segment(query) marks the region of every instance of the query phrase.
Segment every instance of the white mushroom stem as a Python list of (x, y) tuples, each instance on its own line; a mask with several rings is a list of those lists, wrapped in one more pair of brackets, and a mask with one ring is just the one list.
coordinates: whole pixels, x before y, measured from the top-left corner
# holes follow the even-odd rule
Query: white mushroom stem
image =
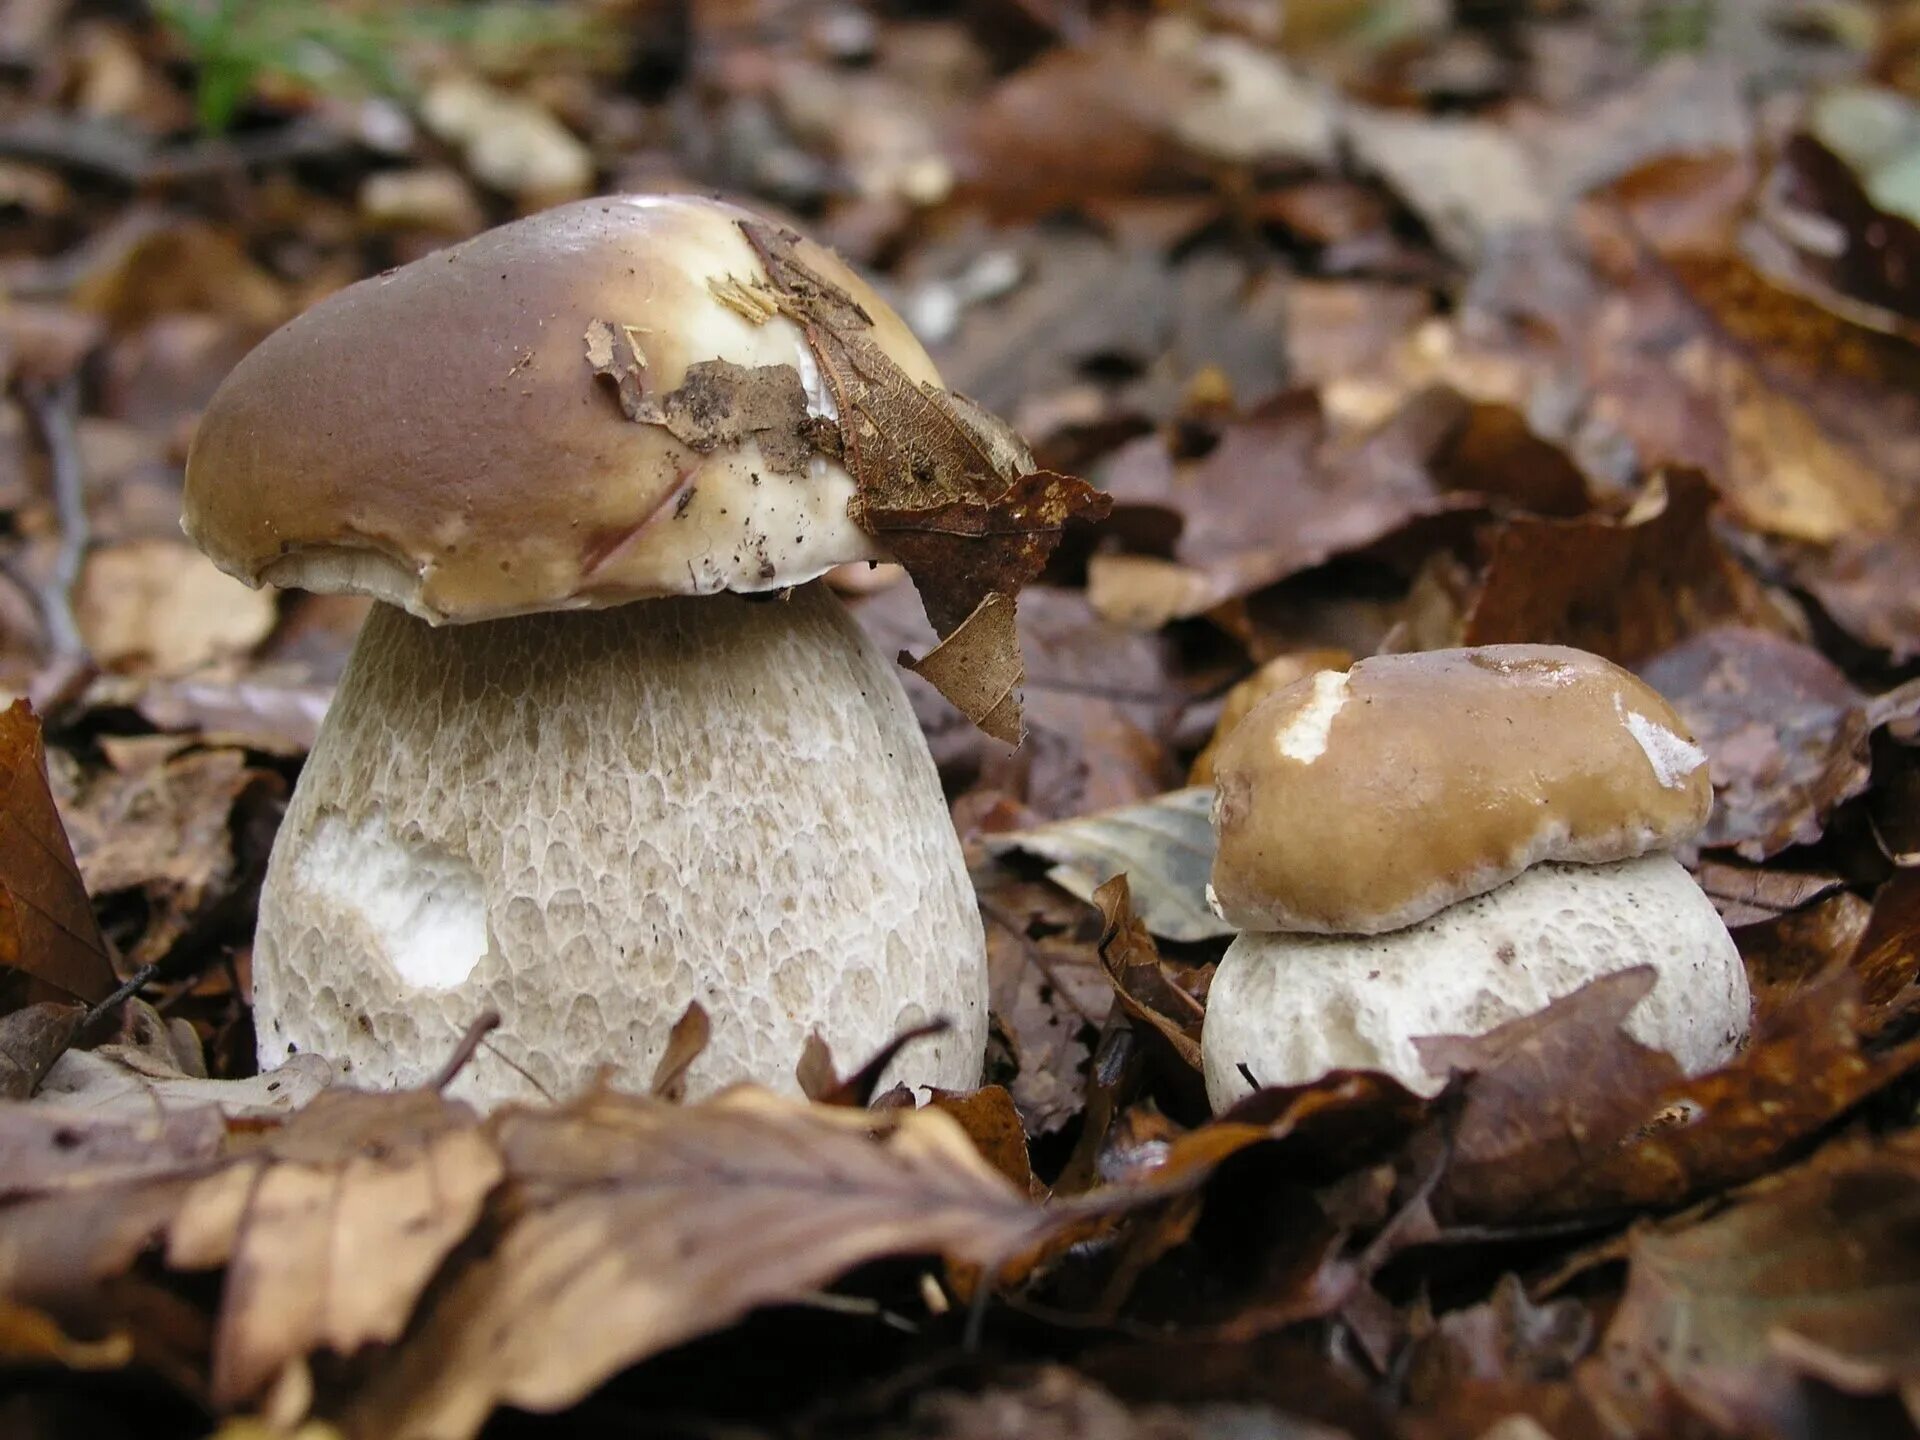
[(1203, 1035), (1203, 1061), (1209, 1098), (1218, 1111), (1252, 1091), (1242, 1067), (1264, 1086), (1306, 1083), (1341, 1067), (1386, 1072), (1417, 1093), (1436, 1094), (1447, 1078), (1427, 1071), (1413, 1042), (1423, 1036), (1478, 1035), (1540, 1009), (1594, 980), (1645, 963), (1658, 971), (1656, 986), (1631, 1012), (1624, 1027), (1636, 1040), (1671, 1054), (1689, 1074), (1710, 1069), (1731, 1057), (1747, 1033), (1751, 1000), (1744, 963), (1710, 901), (1671, 854), (1658, 854), (1602, 865), (1540, 864), (1486, 895), (1454, 904), (1419, 924), (1376, 936), (1337, 936), (1248, 932), (1234, 939), (1211, 982)]
[(987, 1026), (984, 940), (972, 890), (924, 740), (894, 671), (822, 585), (810, 584), (782, 602), (723, 595), (643, 601), (601, 611), (548, 614), (436, 629), (386, 604), (370, 615), (289, 809), (266, 876), (254, 957), (256, 1020), (263, 1068), (301, 1050), (325, 1053), (362, 1087), (417, 1085), (435, 1074), (468, 1024), (490, 1007), (504, 1020), (456, 1085), (476, 1102), (573, 1093), (608, 1065), (620, 1084), (645, 1087), (676, 1019), (696, 1000), (711, 1018), (712, 1040), (689, 1074), (695, 1095), (746, 1078), (792, 1092), (801, 1050), (816, 1031), (843, 1067), (863, 1060), (903, 1028), (943, 1015), (954, 1028), (907, 1048), (888, 1079), (958, 1088), (978, 1082)]

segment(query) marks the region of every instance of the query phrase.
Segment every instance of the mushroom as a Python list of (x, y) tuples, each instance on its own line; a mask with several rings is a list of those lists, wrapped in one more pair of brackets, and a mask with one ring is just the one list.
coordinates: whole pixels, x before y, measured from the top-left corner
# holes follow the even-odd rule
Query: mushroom
[(1670, 852), (1704, 825), (1713, 799), (1705, 757), (1665, 700), (1630, 673), (1585, 652), (1553, 646), (1504, 645), (1377, 657), (1303, 680), (1259, 703), (1219, 747), (1214, 818), (1219, 843), (1209, 895), (1221, 915), (1239, 929), (1210, 986), (1202, 1054), (1210, 1100), (1222, 1110), (1258, 1085), (1305, 1083), (1337, 1068), (1379, 1069), (1419, 1093), (1435, 1094), (1445, 1081), (1424, 1066), (1413, 1041), (1426, 1035), (1486, 1033), (1608, 974), (1647, 963), (1658, 979), (1627, 1018), (1626, 1031), (1695, 1074), (1727, 1060), (1747, 1034), (1751, 999), (1744, 965), (1711, 903)]
[[(687, 1076), (693, 1094), (745, 1078), (788, 1091), (811, 1036), (844, 1060), (862, 1059), (907, 1027), (942, 1016), (951, 1028), (902, 1052), (886, 1079), (955, 1088), (976, 1084), (986, 1048), (986, 950), (977, 905), (931, 758), (896, 673), (816, 576), (887, 553), (847, 513), (856, 484), (839, 462), (793, 451), (794, 424), (836, 419), (835, 397), (799, 324), (737, 302), (763, 270), (734, 206), (688, 197), (614, 197), (571, 204), (510, 224), (334, 294), (267, 338), (226, 379), (199, 425), (187, 467), (184, 528), (222, 568), (244, 580), (375, 598), (288, 810), (264, 879), (252, 966), (261, 1065), (318, 1050), (365, 1086), (425, 1082), (484, 1010), (503, 1018), (457, 1084), (475, 1102), (567, 1093), (610, 1066), (616, 1080), (644, 1086), (691, 1002), (707, 1011), (711, 1038)], [(774, 377), (772, 412), (711, 410), (740, 424), (702, 446), (628, 416), (589, 355), (612, 342), (645, 397), (688, 398), (683, 382), (738, 367)], [(802, 240), (795, 254), (871, 316), (869, 336), (913, 382), (939, 383), (933, 364), (896, 315), (835, 256)]]

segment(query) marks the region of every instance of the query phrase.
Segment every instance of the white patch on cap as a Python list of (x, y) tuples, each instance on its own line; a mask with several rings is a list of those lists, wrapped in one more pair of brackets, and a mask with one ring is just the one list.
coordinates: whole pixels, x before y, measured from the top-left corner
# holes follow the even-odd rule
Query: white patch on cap
[(1662, 786), (1666, 788), (1682, 788), (1689, 778), (1708, 758), (1702, 749), (1638, 712), (1627, 709), (1622, 699), (1616, 695), (1614, 703), (1618, 714), (1646, 756)]
[(1283, 757), (1304, 763), (1312, 763), (1326, 751), (1332, 723), (1347, 701), (1349, 678), (1346, 672), (1328, 670), (1316, 673), (1313, 678), (1311, 695), (1276, 738), (1276, 746)]

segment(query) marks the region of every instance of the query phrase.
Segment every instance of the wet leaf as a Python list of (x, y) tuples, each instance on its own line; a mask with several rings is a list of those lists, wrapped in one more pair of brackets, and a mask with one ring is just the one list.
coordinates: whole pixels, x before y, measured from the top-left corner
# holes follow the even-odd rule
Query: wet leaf
[(115, 987), (116, 979), (49, 788), (39, 723), (25, 701), (17, 701), (0, 716), (0, 966), (10, 967), (53, 990), (90, 1003), (102, 999)]
[(1126, 875), (1141, 922), (1154, 933), (1170, 940), (1192, 942), (1232, 935), (1234, 929), (1212, 912), (1206, 898), (1215, 845), (1211, 823), (1213, 790), (1209, 784), (1171, 792), (1148, 803), (1051, 823), (1034, 829), (989, 837), (988, 850), (1001, 854), (1017, 850), (1053, 862), (1047, 876), (1077, 898), (1094, 903), (1096, 889), (1116, 876)]

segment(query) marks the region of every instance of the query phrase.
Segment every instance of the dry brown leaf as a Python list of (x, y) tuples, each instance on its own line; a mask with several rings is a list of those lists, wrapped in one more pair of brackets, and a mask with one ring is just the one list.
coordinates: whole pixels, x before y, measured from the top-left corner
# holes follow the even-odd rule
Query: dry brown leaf
[(0, 967), (8, 967), (55, 991), (91, 1003), (103, 999), (118, 983), (49, 788), (40, 725), (25, 701), (15, 701), (0, 717)]
[(681, 1107), (607, 1093), (591, 1094), (556, 1111), (505, 1111), (491, 1126), (506, 1158), (512, 1219), (495, 1250), (443, 1291), (390, 1364), (343, 1412), (352, 1434), (466, 1440), (500, 1403), (547, 1414), (572, 1404), (616, 1371), (673, 1345), (727, 1325), (757, 1306), (795, 1299), (873, 1257), (927, 1251), (992, 1269), (1037, 1243), (1057, 1224), (983, 1160), (951, 1117), (932, 1111), (865, 1112), (815, 1106), (739, 1087), (700, 1105)]
[(1201, 1065), (1200, 1033), (1205, 1006), (1168, 972), (1145, 926), (1134, 916), (1127, 874), (1113, 876), (1094, 891), (1094, 900), (1106, 922), (1098, 950), (1120, 1005), (1131, 1018), (1147, 1026), (1166, 1041), (1176, 1057), (1197, 1075)]
[(1095, 555), (1088, 582), (1096, 608), (1118, 622), (1149, 629), (1208, 611), (1334, 558), (1371, 546), (1423, 516), (1479, 507), (1477, 499), (1443, 494), (1431, 476), (1430, 465), (1470, 418), (1471, 408), (1452, 392), (1436, 389), (1416, 395), (1379, 426), (1358, 437), (1331, 436), (1317, 395), (1296, 389), (1274, 397), (1246, 418), (1229, 425), (1205, 458), (1188, 466), (1135, 464), (1113, 476), (1114, 500), (1124, 521), (1132, 510), (1170, 511), (1184, 520), (1171, 562), (1156, 557)]
[(323, 1348), (342, 1355), (397, 1339), (442, 1260), (475, 1226), (483, 1203), (502, 1175), (501, 1156), (470, 1110), (429, 1090), (390, 1095), (336, 1090), (324, 1093), (248, 1153), (198, 1183), (185, 1195), (167, 1233), (167, 1263), (181, 1270), (227, 1268), (212, 1365), (214, 1403), (228, 1409), (255, 1397), (289, 1364)]
[(30, 1098), (74, 1038), (87, 1011), (82, 1007), (56, 1002), (40, 1002), (0, 1017), (0, 1099), (23, 1100)]
[(1539, 1201), (1538, 1214), (1560, 1214), (1597, 1209), (1671, 1205), (1763, 1175), (1785, 1155), (1869, 1096), (1920, 1065), (1920, 1042), (1910, 1040), (1889, 1050), (1868, 1052), (1860, 1037), (1871, 1023), (1858, 974), (1838, 966), (1807, 985), (1724, 1068), (1672, 1085), (1658, 1098), (1659, 1109), (1686, 1116), (1685, 1124), (1656, 1126), (1601, 1156)]
[(271, 805), (284, 794), (284, 783), (277, 774), (250, 767), (239, 749), (193, 750), (129, 772), (108, 771), (90, 778), (63, 800), (80, 872), (94, 897), (136, 896), (146, 905), (136, 940), (119, 933), (130, 965), (159, 962), (232, 893), (242, 879), (234, 849), (235, 818)]
[(1710, 759), (1716, 803), (1698, 842), (1708, 848), (1731, 848), (1750, 861), (1762, 861), (1790, 846), (1817, 841), (1833, 808), (1867, 788), (1869, 769), (1867, 700), (1833, 664), (1815, 650), (1778, 635), (1745, 627), (1725, 626), (1702, 631), (1637, 666), (1642, 677), (1672, 703)]
[(1522, 1221), (1532, 1215), (1537, 1198), (1558, 1188), (1568, 1177), (1602, 1160), (1618, 1141), (1655, 1112), (1657, 1097), (1681, 1075), (1672, 1057), (1638, 1043), (1621, 1028), (1629, 1012), (1654, 986), (1656, 971), (1640, 965), (1590, 983), (1544, 1009), (1479, 1036), (1416, 1039), (1423, 1063), (1434, 1073), (1471, 1072), (1453, 1136), (1452, 1152), (1436, 1203), (1461, 1218), (1485, 1222)]
[(1724, 1434), (1822, 1434), (1803, 1376), (1814, 1376), (1855, 1394), (1920, 1393), (1920, 1369), (1911, 1339), (1920, 1325), (1920, 1156), (1907, 1136), (1890, 1144), (1845, 1143), (1755, 1189), (1729, 1210), (1701, 1223), (1640, 1232), (1630, 1240), (1628, 1286), (1601, 1347), (1614, 1395), (1630, 1416), (1667, 1386)]
[(105, 666), (177, 676), (223, 656), (244, 654), (265, 638), (275, 623), (278, 605), (273, 591), (252, 588), (220, 571), (193, 547), (178, 541), (147, 538), (95, 551), (86, 562), (77, 599), (77, 618), (91, 653)]
[(802, 326), (836, 402), (841, 456), (857, 487), (849, 510), (856, 522), (889, 545), (912, 577), (936, 631), (945, 637), (967, 620), (995, 592), (1011, 597), (1039, 573), (1068, 522), (1103, 519), (1111, 502), (1083, 481), (1035, 469), (1023, 443), (1007, 426), (960, 395), (914, 384), (868, 335), (872, 321), (853, 299), (808, 269), (797, 255), (798, 236), (758, 221), (743, 221), (740, 226), (767, 268), (772, 302)]
[(899, 663), (924, 679), (987, 735), (1008, 745), (1019, 745), (1024, 738), (1020, 688), (1025, 674), (1015, 621), (1016, 603), (1009, 595), (996, 592), (982, 599), (977, 609), (931, 650), (917, 660), (902, 650)]
[(928, 1105), (949, 1115), (960, 1125), (981, 1155), (1020, 1190), (1040, 1195), (1032, 1171), (1026, 1134), (1011, 1093), (1003, 1086), (991, 1085), (970, 1091), (932, 1091)]
[(1616, 520), (1598, 516), (1568, 521), (1516, 516), (1502, 525), (1495, 536), (1486, 575), (1466, 623), (1465, 644), (1551, 643), (1575, 646), (1631, 666), (1702, 629), (1725, 622), (1778, 629), (1781, 623), (1753, 580), (1723, 549), (1709, 525), (1715, 494), (1704, 478), (1690, 470), (1671, 470), (1654, 479), (1626, 517)]
[(704, 1007), (694, 1000), (670, 1030), (666, 1046), (656, 1066), (649, 1090), (654, 1097), (673, 1103), (685, 1101), (687, 1088), (687, 1073), (692, 1064), (707, 1047), (710, 1037), (710, 1020)]

